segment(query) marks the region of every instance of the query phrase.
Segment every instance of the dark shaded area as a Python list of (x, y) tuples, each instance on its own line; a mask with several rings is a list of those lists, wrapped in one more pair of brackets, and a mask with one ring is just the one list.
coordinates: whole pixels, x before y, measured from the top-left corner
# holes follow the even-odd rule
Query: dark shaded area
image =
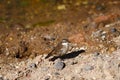
[(64, 55), (62, 56), (54, 56), (54, 57), (50, 59), (50, 61), (54, 61), (58, 58), (63, 59), (61, 60), (74, 58), (76, 57), (80, 54), (86, 51), (84, 50), (78, 50), (80, 51), (75, 51)]

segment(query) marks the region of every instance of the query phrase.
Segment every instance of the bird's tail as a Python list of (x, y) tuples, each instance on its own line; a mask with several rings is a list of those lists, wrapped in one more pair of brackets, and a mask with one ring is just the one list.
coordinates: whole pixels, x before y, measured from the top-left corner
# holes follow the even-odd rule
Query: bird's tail
[(54, 51), (56, 49), (54, 49), (44, 58), (46, 59), (50, 57)]
[(52, 54), (48, 54), (45, 58), (46, 59), (50, 57), (51, 55)]

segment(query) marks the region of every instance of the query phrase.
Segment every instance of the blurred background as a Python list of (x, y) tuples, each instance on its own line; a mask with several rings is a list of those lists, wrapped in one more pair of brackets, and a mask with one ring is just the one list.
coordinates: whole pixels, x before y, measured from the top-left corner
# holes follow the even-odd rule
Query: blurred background
[(82, 19), (84, 19), (89, 16), (95, 14), (102, 13), (100, 12), (104, 13), (111, 9), (112, 9), (117, 6), (118, 7), (120, 7), (119, 5), (120, 1), (118, 0), (0, 0), (0, 23), (5, 24), (7, 25), (5, 26), (10, 26), (12, 24), (16, 23), (20, 23), (25, 25), (28, 24), (33, 26), (40, 25), (47, 25), (56, 22), (63, 21), (69, 21), (76, 22), (78, 21), (78, 17)]

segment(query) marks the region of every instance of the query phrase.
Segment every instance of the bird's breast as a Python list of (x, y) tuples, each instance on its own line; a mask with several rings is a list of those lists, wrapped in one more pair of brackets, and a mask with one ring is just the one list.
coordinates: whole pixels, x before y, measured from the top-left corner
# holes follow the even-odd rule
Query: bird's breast
[(61, 54), (66, 54), (68, 50), (69, 45), (67, 44), (69, 43), (63, 43), (62, 46), (61, 50)]

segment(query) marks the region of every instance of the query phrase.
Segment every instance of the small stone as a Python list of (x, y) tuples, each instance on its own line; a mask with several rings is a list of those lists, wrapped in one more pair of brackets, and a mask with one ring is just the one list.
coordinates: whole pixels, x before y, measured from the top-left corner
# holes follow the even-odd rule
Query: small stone
[(47, 35), (43, 36), (43, 37), (45, 41), (48, 40), (52, 41), (56, 39), (55, 38), (49, 35)]
[(31, 24), (28, 24), (24, 26), (26, 27), (24, 28), (28, 29), (32, 27)]
[(10, 80), (8, 78), (4, 77), (4, 80)]
[(3, 76), (1, 74), (0, 76), (0, 80), (4, 80)]
[(49, 68), (47, 67), (42, 67), (41, 70), (45, 72), (48, 71)]
[(92, 37), (97, 38), (95, 37), (100, 37), (102, 32), (104, 32), (102, 30), (98, 30), (98, 31), (92, 33)]
[(61, 5), (57, 6), (57, 9), (60, 10), (65, 10), (66, 8), (66, 6), (64, 5)]
[(96, 52), (94, 54), (95, 58), (96, 57), (100, 55), (100, 53)]
[(0, 77), (0, 80), (4, 80), (3, 77)]
[(56, 75), (60, 75), (61, 74), (57, 72), (53, 73)]
[(93, 66), (87, 65), (84, 67), (85, 72), (86, 71), (93, 70), (95, 68)]
[(82, 4), (87, 5), (88, 5), (88, 1), (83, 1)]
[(101, 38), (103, 40), (105, 40), (106, 36), (104, 35), (102, 35)]
[(32, 63), (28, 66), (31, 68), (37, 68), (37, 65), (34, 63)]
[(101, 39), (104, 40), (105, 40), (106, 36), (106, 32), (104, 31), (103, 31), (100, 36), (101, 36)]
[(70, 78), (72, 79), (70, 80), (83, 80), (79, 78), (80, 77), (74, 76)]
[(16, 53), (15, 56), (15, 58), (20, 58), (22, 56), (18, 53)]
[(95, 29), (96, 29), (98, 24), (94, 23), (96, 22), (92, 22), (87, 26), (92, 28)]
[(61, 70), (65, 67), (65, 63), (61, 61), (57, 61), (59, 62), (55, 62), (54, 67), (55, 69), (60, 70)]
[(108, 51), (110, 52), (108, 53), (111, 53), (116, 50), (116, 48), (112, 46), (113, 47), (109, 47)]
[(73, 61), (72, 63), (71, 61), (71, 65), (77, 64), (78, 62), (77, 61)]
[(44, 80), (50, 80), (50, 76), (46, 76)]
[(97, 5), (96, 7), (96, 11), (97, 10), (101, 11), (105, 9), (106, 8), (102, 5)]
[(110, 31), (112, 32), (116, 32), (118, 30), (115, 28), (111, 28)]

